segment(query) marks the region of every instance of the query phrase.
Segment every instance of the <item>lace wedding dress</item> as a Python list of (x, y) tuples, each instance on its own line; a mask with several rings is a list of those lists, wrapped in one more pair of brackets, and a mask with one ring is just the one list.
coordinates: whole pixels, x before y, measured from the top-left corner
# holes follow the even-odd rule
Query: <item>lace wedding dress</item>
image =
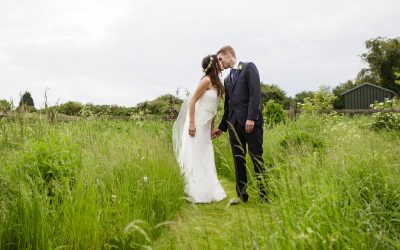
[(173, 126), (173, 142), (175, 155), (179, 164), (185, 183), (185, 192), (191, 202), (198, 203), (206, 203), (223, 200), (226, 196), (226, 194), (218, 179), (214, 159), (214, 152), (211, 137), (211, 126), (212, 120), (216, 114), (218, 105), (220, 98), (218, 97), (216, 89), (209, 89), (204, 93), (196, 103), (195, 114), (195, 122), (196, 132), (194, 137), (191, 137), (188, 132), (189, 124), (189, 107), (190, 98), (183, 103), (178, 117)]

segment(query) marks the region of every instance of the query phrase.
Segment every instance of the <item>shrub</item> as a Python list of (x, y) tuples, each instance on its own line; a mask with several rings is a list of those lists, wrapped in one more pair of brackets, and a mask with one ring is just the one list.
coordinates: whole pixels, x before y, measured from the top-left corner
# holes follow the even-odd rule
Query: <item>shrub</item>
[(399, 85), (400, 85), (400, 72), (396, 72), (394, 73), (395, 75), (395, 80), (396, 78), (395, 83)]
[(12, 106), (11, 107), (11, 103), (6, 100), (0, 100), (0, 111), (4, 112), (9, 111), (10, 111)]
[(57, 111), (60, 113), (67, 115), (73, 116), (77, 116), (83, 107), (84, 106), (80, 103), (79, 102), (69, 101), (69, 102), (62, 104), (57, 107)]
[(373, 114), (373, 122), (371, 126), (371, 129), (376, 131), (384, 129), (392, 130), (396, 130), (400, 131), (400, 114), (391, 112), (380, 112)]
[(129, 116), (133, 113), (134, 109), (134, 108), (130, 107), (126, 107), (115, 105), (96, 105), (89, 103), (84, 105), (83, 105), (77, 115), (84, 117), (97, 116)]
[(147, 101), (140, 103), (136, 106), (131, 114), (131, 118), (135, 120), (142, 120), (147, 119), (151, 117), (158, 116), (164, 120), (174, 120), (178, 116), (181, 105), (183, 101), (175, 96), (168, 94), (166, 94), (155, 99), (151, 101)]
[(317, 90), (314, 94), (312, 98), (308, 97), (304, 99), (304, 103), (303, 104), (299, 103), (299, 105), (303, 110), (305, 114), (331, 113), (333, 110), (333, 103), (336, 98), (336, 96), (330, 92), (328, 88), (321, 86), (318, 91)]
[(263, 109), (263, 113), (264, 121), (267, 126), (271, 128), (275, 125), (281, 123), (285, 123), (287, 119), (287, 115), (285, 111), (284, 110), (282, 105), (275, 102), (275, 100), (269, 100), (265, 105)]
[(90, 107), (89, 105), (84, 105), (80, 111), (78, 115), (82, 117), (90, 117), (94, 116), (94, 112), (93, 111)]
[[(371, 129), (376, 131), (384, 129), (391, 130), (395, 130), (400, 131), (400, 113), (388, 112), (377, 112), (372, 115), (373, 119), (373, 121), (371, 125)], [(399, 100), (395, 99), (389, 100), (391, 99), (386, 98), (383, 102), (379, 102), (381, 103), (376, 102), (373, 104), (371, 104), (371, 108), (375, 109), (379, 109), (388, 110), (396, 108), (400, 106)]]

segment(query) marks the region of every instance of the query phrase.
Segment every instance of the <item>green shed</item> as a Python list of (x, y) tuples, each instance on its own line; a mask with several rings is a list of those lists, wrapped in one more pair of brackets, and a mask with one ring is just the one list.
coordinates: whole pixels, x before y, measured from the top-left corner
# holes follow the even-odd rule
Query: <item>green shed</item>
[(344, 102), (344, 109), (369, 109), (371, 104), (375, 102), (375, 101), (379, 102), (383, 102), (385, 98), (392, 99), (396, 95), (394, 91), (376, 85), (365, 83), (350, 90), (342, 94)]

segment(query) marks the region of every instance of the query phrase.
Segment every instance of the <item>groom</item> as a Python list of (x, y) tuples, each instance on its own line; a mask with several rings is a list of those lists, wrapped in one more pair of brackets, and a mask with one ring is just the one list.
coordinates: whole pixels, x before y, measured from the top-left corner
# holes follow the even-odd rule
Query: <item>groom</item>
[(237, 204), (241, 202), (247, 202), (249, 196), (246, 190), (247, 184), (246, 161), (246, 145), (248, 146), (248, 150), (254, 166), (259, 189), (259, 194), (262, 202), (266, 202), (266, 195), (262, 178), (265, 172), (263, 158), (262, 159), (263, 149), (263, 125), (262, 127), (263, 120), (260, 105), (260, 80), (259, 73), (254, 63), (250, 62), (248, 63), (237, 60), (235, 52), (233, 48), (229, 46), (225, 46), (218, 51), (217, 55), (218, 59), (222, 62), (224, 69), (231, 69), (229, 74), (224, 80), (225, 92), (224, 113), (218, 128), (213, 134), (213, 138), (217, 138), (229, 129), (229, 136), (234, 160), (236, 176), (236, 188), (238, 199), (234, 199), (230, 201), (230, 205)]

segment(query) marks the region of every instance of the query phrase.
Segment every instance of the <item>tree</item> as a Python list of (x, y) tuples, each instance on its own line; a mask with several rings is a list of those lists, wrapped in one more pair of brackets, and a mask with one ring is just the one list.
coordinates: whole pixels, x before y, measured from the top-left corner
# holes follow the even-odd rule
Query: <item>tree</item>
[(356, 84), (359, 85), (366, 83), (374, 84), (375, 85), (379, 85), (379, 80), (377, 75), (371, 74), (370, 70), (368, 68), (364, 68), (360, 70), (357, 75), (355, 81)]
[(23, 106), (24, 105), (30, 107), (34, 107), (34, 102), (32, 97), (30, 93), (26, 91), (22, 96), (20, 101), (19, 103), (19, 107)]
[(301, 92), (300, 92), (295, 95), (295, 99), (296, 103), (304, 103), (304, 99), (308, 97), (308, 98), (312, 98), (314, 96), (314, 92), (312, 91), (303, 91)]
[(11, 110), (11, 106), (12, 107), (11, 103), (6, 100), (0, 100), (0, 111), (6, 112)]
[(275, 100), (278, 103), (282, 105), (287, 109), (290, 105), (290, 100), (286, 95), (285, 91), (282, 90), (279, 86), (272, 84), (265, 84), (261, 81), (261, 105), (263, 108), (267, 101), (271, 100)]
[(376, 84), (394, 91), (398, 94), (400, 94), (400, 85), (395, 84), (395, 72), (400, 71), (400, 38), (387, 39), (380, 37), (370, 39), (365, 42), (367, 52), (361, 55), (362, 60), (367, 63), (368, 67), (361, 70), (358, 74), (356, 81), (357, 84), (360, 84), (368, 82), (374, 84)]
[(336, 109), (343, 109), (344, 107), (344, 101), (342, 95), (344, 93), (347, 91), (352, 89), (358, 86), (358, 84), (353, 82), (352, 80), (348, 80), (347, 82), (339, 84), (339, 85), (333, 88), (332, 92), (336, 97), (336, 98), (333, 103), (333, 107)]

